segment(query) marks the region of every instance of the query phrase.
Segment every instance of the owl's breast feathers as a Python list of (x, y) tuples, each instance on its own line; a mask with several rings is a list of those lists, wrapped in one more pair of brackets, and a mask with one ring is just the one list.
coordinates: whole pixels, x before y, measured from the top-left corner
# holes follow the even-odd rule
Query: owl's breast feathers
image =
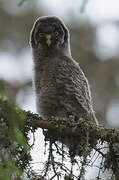
[[(92, 119), (94, 120), (93, 113), (94, 115), (93, 111), (91, 99), (90, 90), (87, 79), (86, 78), (80, 67), (77, 62), (76, 62), (70, 57), (71, 58), (64, 56), (58, 58), (52, 59), (48, 59), (45, 63), (41, 63), (37, 73), (36, 74), (36, 81), (39, 81), (39, 87), (36, 87), (36, 90), (39, 97), (39, 106), (40, 111), (44, 110), (46, 106), (46, 108), (48, 112), (48, 107), (52, 113), (53, 111), (52, 115), (56, 116), (67, 111), (71, 114), (75, 115), (78, 117), (83, 117), (89, 119), (93, 118)], [(64, 110), (61, 109), (63, 108)]]

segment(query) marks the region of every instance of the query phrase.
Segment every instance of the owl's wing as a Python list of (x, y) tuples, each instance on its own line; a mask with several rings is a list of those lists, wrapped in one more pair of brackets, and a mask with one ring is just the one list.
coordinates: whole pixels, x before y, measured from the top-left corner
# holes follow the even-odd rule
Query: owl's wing
[(91, 101), (90, 89), (88, 83), (88, 82), (83, 72), (78, 64), (74, 60), (67, 57), (62, 57), (60, 61), (59, 60), (58, 65), (56, 69), (56, 82), (60, 99), (60, 102), (68, 111), (72, 112), (71, 111), (75, 114), (81, 113), (84, 114), (84, 113), (91, 114), (92, 110), (93, 112)]

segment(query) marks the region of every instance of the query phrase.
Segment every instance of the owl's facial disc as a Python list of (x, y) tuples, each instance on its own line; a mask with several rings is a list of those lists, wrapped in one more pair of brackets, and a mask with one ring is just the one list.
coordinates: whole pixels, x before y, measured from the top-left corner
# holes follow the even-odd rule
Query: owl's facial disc
[(57, 26), (53, 24), (48, 25), (44, 24), (42, 24), (38, 27), (40, 28), (37, 28), (37, 32), (36, 30), (34, 34), (34, 39), (36, 43), (36, 46), (39, 47), (39, 45), (43, 47), (52, 48), (56, 48), (60, 46), (64, 41), (64, 32), (61, 26), (59, 26), (61, 25)]
[(62, 22), (61, 20), (56, 17), (48, 16), (50, 17), (42, 17), (37, 19), (33, 26), (33, 28), (31, 32), (30, 43), (32, 47), (32, 48), (37, 49), (47, 50), (46, 49), (50, 50), (50, 52), (51, 54), (51, 50), (57, 49), (58, 50), (62, 49), (66, 50), (66, 49), (69, 45), (68, 38), (69, 40), (69, 35), (68, 31), (66, 27)]

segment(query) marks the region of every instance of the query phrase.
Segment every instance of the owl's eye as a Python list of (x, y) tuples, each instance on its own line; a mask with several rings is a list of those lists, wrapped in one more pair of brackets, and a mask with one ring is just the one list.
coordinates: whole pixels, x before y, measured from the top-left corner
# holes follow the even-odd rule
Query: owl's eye
[(43, 33), (39, 33), (39, 37), (44, 37), (45, 34)]
[(59, 37), (59, 32), (57, 30), (55, 33), (56, 38), (58, 35)]

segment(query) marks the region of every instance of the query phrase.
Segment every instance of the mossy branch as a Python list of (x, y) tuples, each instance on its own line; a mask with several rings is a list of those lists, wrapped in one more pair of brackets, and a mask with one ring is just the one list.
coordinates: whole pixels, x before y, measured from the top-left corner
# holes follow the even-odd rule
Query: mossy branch
[(75, 122), (73, 116), (69, 117), (69, 119), (61, 118), (55, 118), (53, 117), (52, 119), (48, 120), (47, 121), (42, 119), (38, 114), (34, 114), (29, 111), (25, 112), (25, 113), (29, 122), (30, 119), (30, 123), (31, 121), (33, 127), (37, 127), (44, 128), (50, 130), (52, 130), (59, 133), (64, 135), (81, 136), (85, 135), (88, 132), (90, 136), (90, 138), (97, 140), (99, 140), (99, 139), (103, 142), (105, 141), (109, 143), (119, 143), (119, 130), (112, 128), (107, 128), (95, 125), (93, 122), (90, 122), (84, 119), (80, 118), (79, 117), (79, 122)]
[[(49, 130), (45, 132), (51, 132), (47, 134), (44, 134), (45, 136), (52, 139), (52, 137), (55, 138), (60, 141), (64, 144), (69, 147), (70, 151), (74, 150), (73, 151), (74, 154), (86, 158), (90, 153), (93, 150), (99, 154), (102, 159), (101, 167), (99, 169), (103, 168), (104, 170), (106, 169), (111, 170), (112, 174), (112, 177), (116, 177), (115, 178), (119, 177), (119, 170), (118, 172), (119, 164), (119, 152), (118, 154), (119, 146), (119, 130), (112, 128), (107, 128), (95, 125), (93, 122), (80, 118), (78, 122), (75, 121), (73, 116), (71, 116), (67, 119), (63, 118), (56, 118), (52, 117), (52, 119), (46, 121), (44, 120), (36, 114), (34, 114), (28, 111), (29, 112), (25, 112), (26, 115), (28, 120), (31, 124), (31, 126), (35, 128), (38, 127), (47, 129)], [(68, 141), (66, 140), (65, 142), (65, 137), (68, 137)], [(99, 176), (100, 174), (100, 169), (99, 171)], [(106, 151), (103, 150), (106, 148)], [(100, 146), (102, 143), (102, 147)]]
[[(46, 170), (46, 174), (50, 173), (48, 170), (51, 164), (54, 169), (59, 167), (59, 162), (52, 163), (54, 150), (52, 150), (52, 147), (56, 147), (57, 152), (60, 156), (64, 157), (66, 152), (67, 157), (66, 155), (65, 159), (70, 156), (71, 160), (71, 163), (74, 164), (73, 156), (74, 157), (78, 155), (82, 168), (80, 172), (81, 176), (85, 173), (85, 169), (88, 165), (87, 157), (90, 157), (90, 161), (93, 161), (91, 156), (93, 156), (92, 151), (97, 153), (96, 157), (102, 157), (102, 162), (99, 168), (98, 178), (100, 174), (100, 169), (111, 170), (113, 176), (118, 179), (119, 175), (119, 155), (118, 151), (119, 147), (119, 130), (115, 129), (96, 126), (93, 122), (83, 119), (79, 117), (79, 121), (77, 123), (72, 115), (68, 119), (64, 118), (56, 118), (52, 117), (52, 118), (46, 121), (41, 118), (38, 114), (34, 114), (29, 111), (24, 111), (20, 109), (15, 105), (11, 102), (6, 100), (5, 98), (0, 98), (0, 104), (1, 108), (0, 113), (1, 130), (0, 128), (2, 148), (7, 147), (9, 152), (15, 156), (19, 157), (17, 165), (23, 169), (24, 169), (27, 164), (29, 165), (29, 151), (27, 147), (27, 142), (29, 141), (29, 132), (39, 127), (43, 129), (47, 129), (47, 131), (43, 131), (46, 140), (48, 140), (50, 144), (49, 151), (49, 159)], [(67, 150), (64, 154), (65, 148), (64, 150), (63, 145), (67, 146), (69, 150), (69, 154), (67, 156)], [(18, 148), (13, 146), (14, 141), (18, 143)], [(62, 147), (58, 146), (59, 140), (63, 144)], [(66, 166), (62, 163), (63, 168), (67, 171)], [(55, 176), (57, 176), (57, 174), (54, 170)], [(77, 160), (75, 164), (79, 163)], [(28, 146), (30, 149), (32, 146)], [(107, 141), (106, 146), (104, 145)], [(27, 153), (27, 158), (25, 157)], [(12, 150), (9, 148), (12, 147)], [(10, 143), (12, 144), (10, 147)], [(30, 172), (32, 173), (32, 169)], [(16, 154), (13, 153), (16, 152)], [(105, 150), (106, 147), (106, 152)], [(83, 162), (82, 160), (83, 157)]]

